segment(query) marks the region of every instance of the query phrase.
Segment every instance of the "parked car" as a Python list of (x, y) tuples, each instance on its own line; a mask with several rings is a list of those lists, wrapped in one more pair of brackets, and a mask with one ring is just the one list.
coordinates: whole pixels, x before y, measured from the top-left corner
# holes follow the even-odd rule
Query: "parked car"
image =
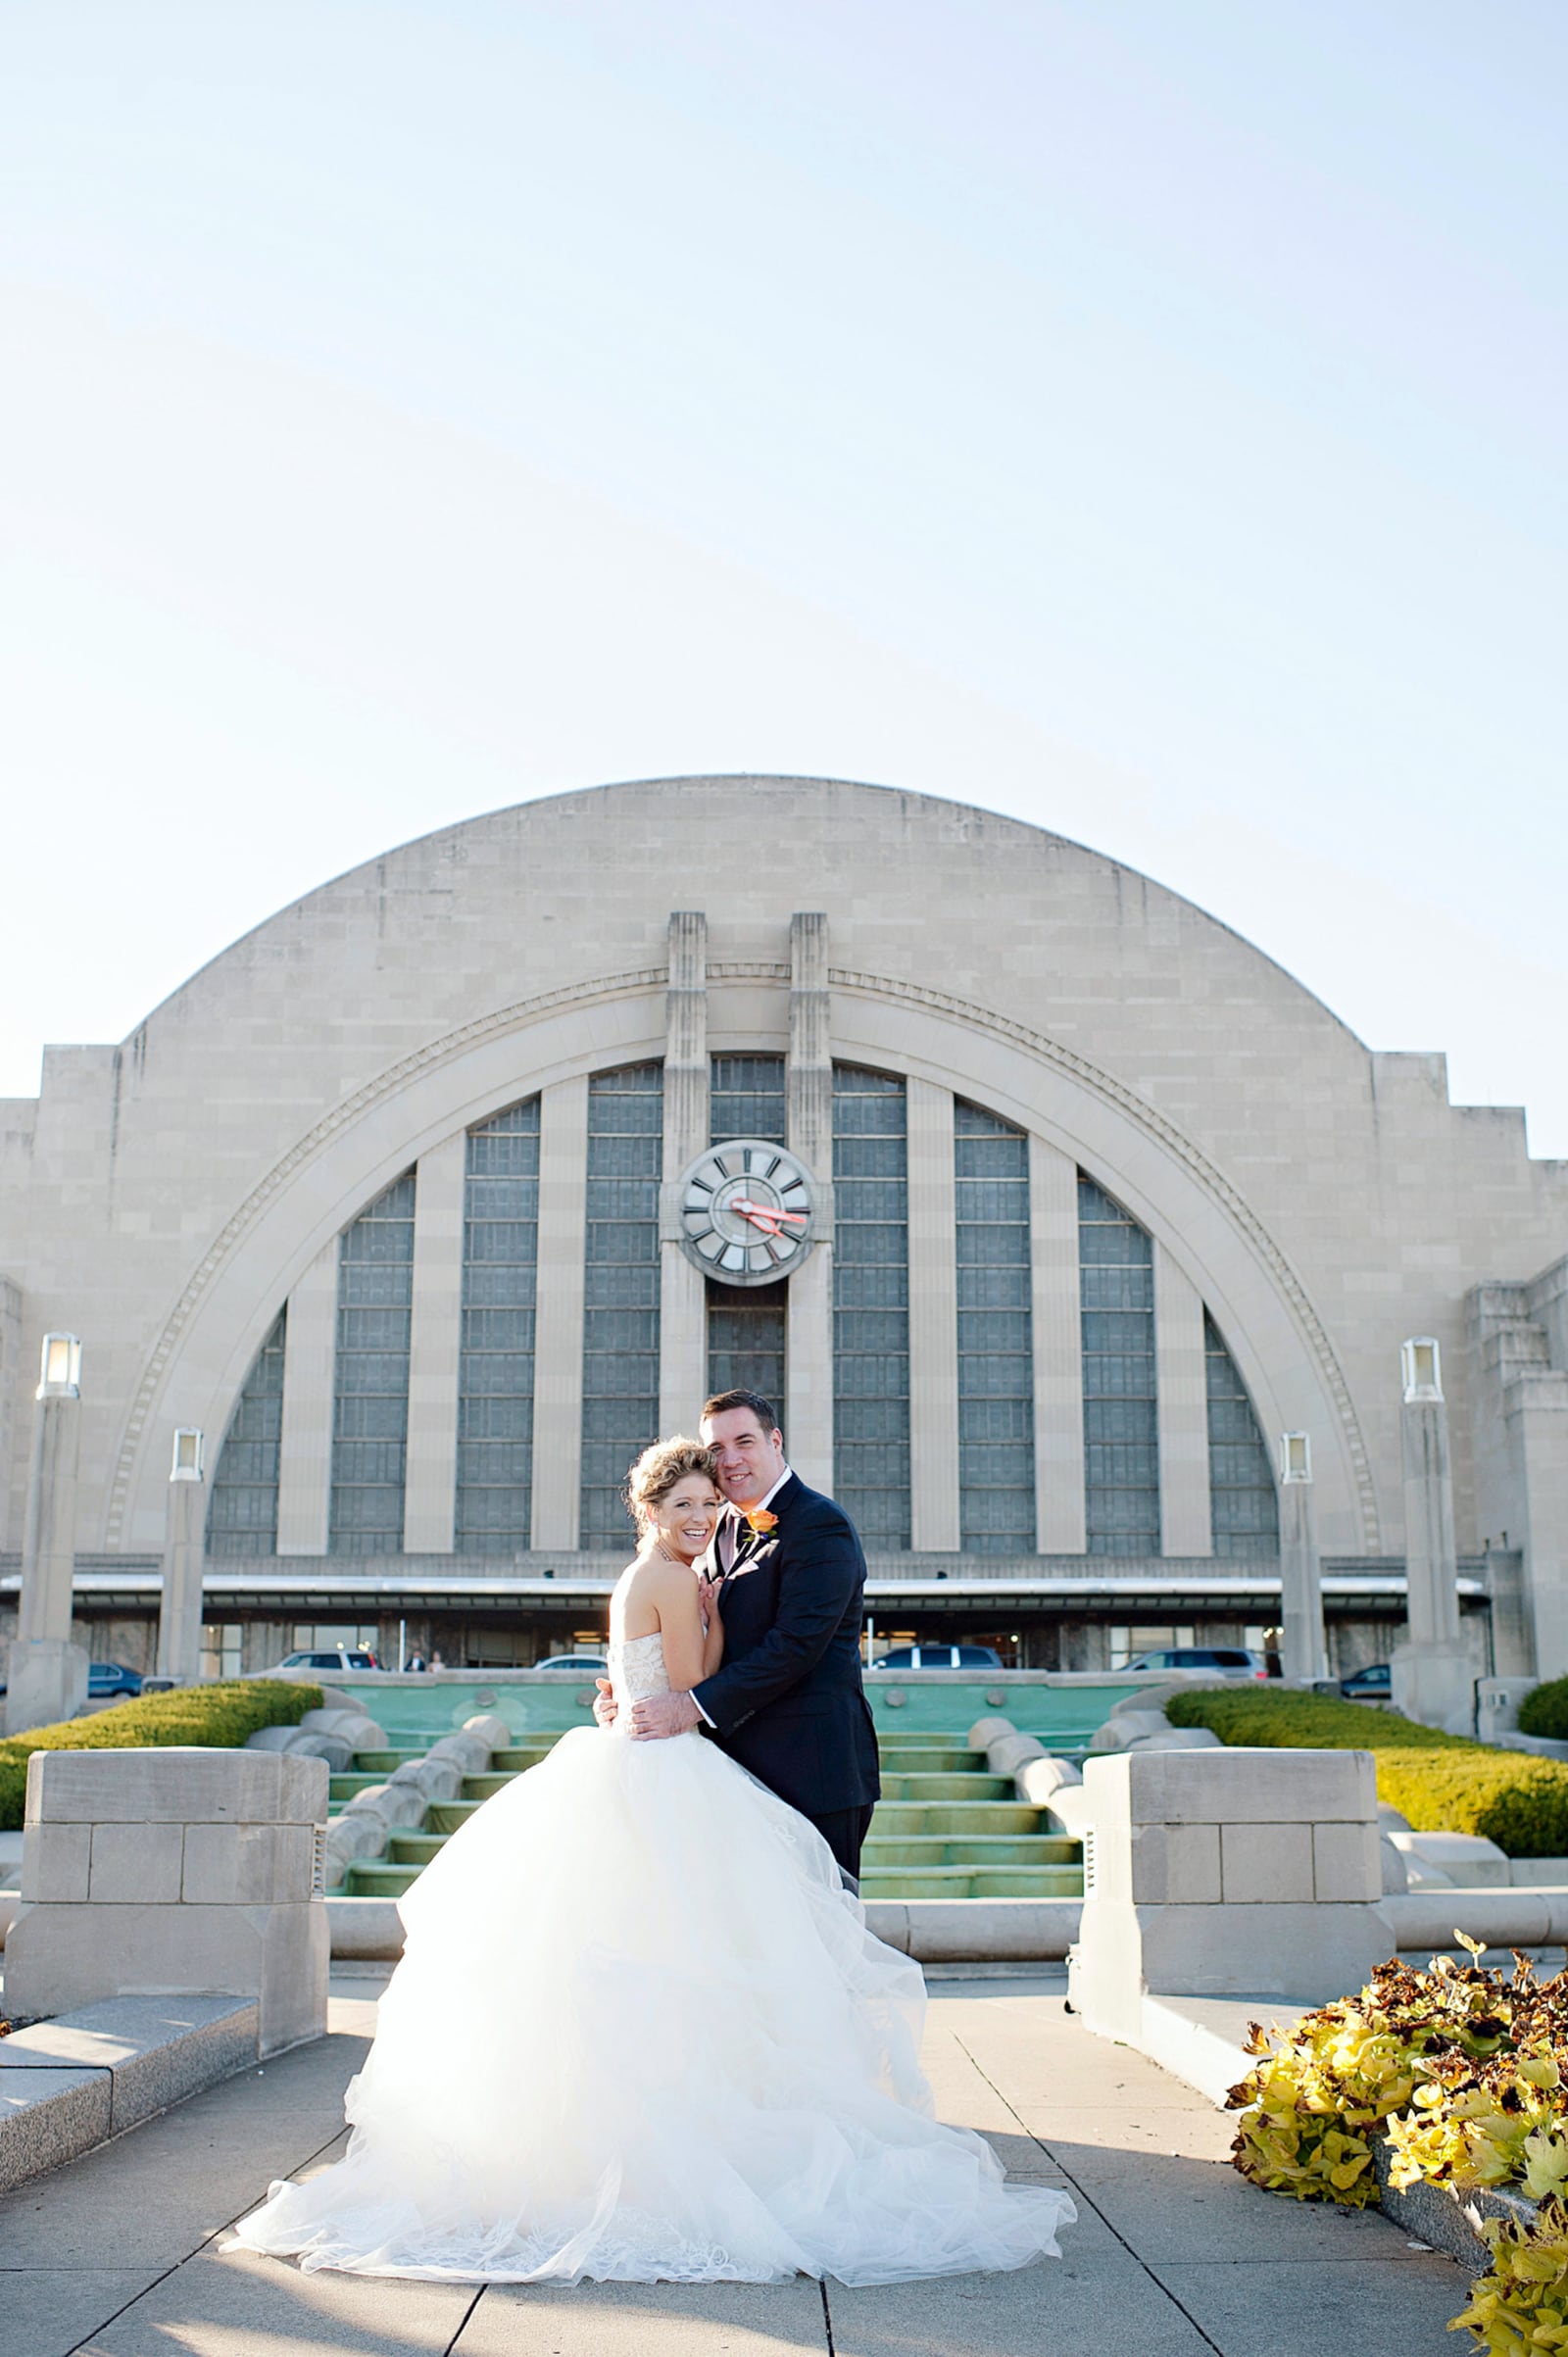
[(1349, 1674), (1340, 1680), (1340, 1695), (1350, 1700), (1384, 1701), (1392, 1699), (1392, 1672), (1389, 1663), (1374, 1663)]
[(587, 1653), (570, 1653), (564, 1655), (552, 1656), (535, 1664), (536, 1669), (562, 1672), (583, 1677), (608, 1676), (608, 1662), (605, 1656)]
[(1264, 1680), (1279, 1673), (1271, 1666), (1269, 1656), (1257, 1649), (1235, 1647), (1172, 1647), (1150, 1650), (1133, 1656), (1124, 1666), (1129, 1671), (1186, 1670), (1208, 1672), (1220, 1678)]
[(992, 1647), (977, 1645), (928, 1644), (893, 1648), (869, 1665), (877, 1671), (892, 1670), (905, 1671), (918, 1669), (999, 1669), (1003, 1666), (1000, 1654)]
[(119, 1662), (89, 1662), (87, 1692), (88, 1700), (127, 1698), (141, 1694), (143, 1687), (143, 1675)]
[(314, 1669), (328, 1670), (377, 1670), (380, 1666), (375, 1654), (367, 1649), (332, 1649), (299, 1650), (289, 1653), (276, 1667), (280, 1670)]

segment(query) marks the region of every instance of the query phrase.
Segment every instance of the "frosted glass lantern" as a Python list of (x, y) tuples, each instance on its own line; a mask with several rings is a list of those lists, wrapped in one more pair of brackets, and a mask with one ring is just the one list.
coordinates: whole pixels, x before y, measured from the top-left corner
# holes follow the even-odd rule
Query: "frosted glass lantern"
[(76, 1336), (65, 1333), (49, 1333), (43, 1337), (39, 1385), (36, 1397), (42, 1399), (79, 1397), (81, 1344)]
[(1441, 1401), (1444, 1397), (1441, 1380), (1440, 1345), (1435, 1338), (1412, 1338), (1401, 1343), (1401, 1363), (1403, 1382), (1403, 1398), (1405, 1401)]
[(1280, 1442), (1280, 1477), (1283, 1484), (1309, 1484), (1312, 1480), (1310, 1439), (1306, 1432), (1282, 1434)]

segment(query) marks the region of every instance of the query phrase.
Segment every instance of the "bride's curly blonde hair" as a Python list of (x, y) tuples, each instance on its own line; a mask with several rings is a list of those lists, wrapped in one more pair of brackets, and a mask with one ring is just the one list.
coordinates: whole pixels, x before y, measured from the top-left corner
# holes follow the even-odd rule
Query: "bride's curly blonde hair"
[(716, 1453), (698, 1440), (678, 1435), (657, 1443), (645, 1449), (629, 1470), (623, 1494), (628, 1510), (640, 1529), (646, 1526), (652, 1510), (688, 1475), (701, 1474), (719, 1490)]

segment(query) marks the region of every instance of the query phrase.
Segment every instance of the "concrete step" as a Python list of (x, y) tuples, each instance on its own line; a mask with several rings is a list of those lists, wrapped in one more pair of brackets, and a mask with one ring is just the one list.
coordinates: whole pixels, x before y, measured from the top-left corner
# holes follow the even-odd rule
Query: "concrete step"
[(356, 1769), (366, 1774), (370, 1782), (384, 1781), (397, 1768), (409, 1762), (424, 1758), (427, 1744), (421, 1744), (416, 1747), (355, 1752)]
[(1011, 1799), (1016, 1790), (1011, 1776), (996, 1776), (972, 1771), (960, 1774), (923, 1773), (883, 1775), (883, 1796), (885, 1800), (912, 1802), (971, 1802)]
[(1081, 1844), (1076, 1839), (1063, 1835), (1006, 1837), (970, 1835), (963, 1838), (919, 1837), (882, 1840), (874, 1835), (865, 1843), (863, 1854), (866, 1871), (903, 1871), (937, 1867), (985, 1866), (1081, 1867)]
[(372, 1771), (334, 1773), (329, 1778), (329, 1803), (340, 1807), (360, 1792), (386, 1781), (385, 1776)]
[(1022, 1802), (981, 1801), (916, 1805), (896, 1800), (878, 1803), (871, 1828), (873, 1838), (942, 1837), (953, 1838), (986, 1835), (1030, 1836), (1040, 1830), (1043, 1810)]
[(513, 1779), (512, 1774), (491, 1771), (466, 1777), (463, 1782), (462, 1792), (464, 1799), (476, 1803), (481, 1803), (505, 1789)]
[(552, 1737), (513, 1748), (499, 1750), (492, 1755), (492, 1770), (508, 1774), (522, 1773), (539, 1764), (553, 1750), (557, 1738)]
[(483, 1803), (477, 1799), (461, 1799), (451, 1801), (431, 1802), (426, 1809), (422, 1827), (425, 1831), (449, 1835), (456, 1832), (460, 1827)]

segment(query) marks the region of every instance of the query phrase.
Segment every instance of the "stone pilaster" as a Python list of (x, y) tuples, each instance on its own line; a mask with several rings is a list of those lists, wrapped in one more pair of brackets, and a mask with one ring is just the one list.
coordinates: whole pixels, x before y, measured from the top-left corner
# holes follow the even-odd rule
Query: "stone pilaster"
[(1031, 1134), (1029, 1148), (1038, 1551), (1045, 1554), (1082, 1554), (1086, 1545), (1081, 1307), (1076, 1163), (1039, 1136)]
[(1544, 1680), (1568, 1674), (1568, 1372), (1534, 1367), (1517, 1375), (1503, 1395), (1510, 1454), (1517, 1469), (1516, 1513), (1520, 1528), (1508, 1536), (1523, 1547), (1527, 1587), (1533, 1609), (1537, 1668)]
[(287, 1307), (279, 1466), (277, 1550), (279, 1554), (323, 1555), (327, 1550), (329, 1528), (336, 1334), (340, 1247), (336, 1237), (318, 1252), (290, 1295)]
[(1175, 1556), (1206, 1556), (1212, 1553), (1203, 1313), (1202, 1298), (1157, 1238), (1153, 1243), (1154, 1318), (1156, 1364), (1158, 1450), (1162, 1552)]
[[(208, 1495), (203, 1473), (203, 1435), (192, 1433), (176, 1436), (175, 1452), (169, 1487), (157, 1649), (157, 1673), (181, 1685), (194, 1684), (201, 1674), (205, 1529)], [(182, 1451), (180, 1441), (193, 1444)]]
[(8, 1655), (5, 1729), (9, 1735), (73, 1717), (86, 1696), (87, 1655), (72, 1639), (80, 1400), (78, 1383), (79, 1346), (74, 1365), (52, 1359), (51, 1343), (65, 1345), (68, 1337), (45, 1338), (42, 1375), (38, 1386), (24, 1535), (17, 1636)]
[(822, 912), (803, 911), (792, 916), (790, 1028), (788, 1074), (788, 1145), (812, 1176), (815, 1202), (814, 1246), (805, 1265), (789, 1280), (785, 1433), (791, 1462), (808, 1484), (830, 1492), (834, 1477), (832, 1078), (828, 920)]
[(1280, 1540), (1282, 1599), (1281, 1665), (1286, 1680), (1321, 1679), (1328, 1674), (1322, 1600), (1321, 1566), (1316, 1535), (1313, 1486), (1309, 1470), (1293, 1474), (1288, 1469), (1280, 1486)]
[(466, 1132), (459, 1132), (419, 1157), (416, 1168), (411, 1328), (404, 1550), (409, 1553), (446, 1553), (453, 1547), (457, 1470), (465, 1201), (467, 1150)]
[(960, 1532), (956, 1321), (955, 1138), (952, 1093), (912, 1076), (906, 1081), (910, 1402), (911, 1546), (917, 1551), (957, 1551)]
[(661, 1433), (696, 1432), (699, 1412), (708, 1392), (707, 1299), (705, 1275), (688, 1259), (681, 1246), (679, 1181), (684, 1170), (709, 1143), (710, 1073), (707, 1035), (707, 921), (703, 911), (672, 911), (668, 929), (668, 980), (663, 1086), (662, 1185), (661, 1195), (660, 1424)]
[(580, 1506), (588, 1080), (580, 1075), (541, 1091), (539, 1209), (532, 1509), (532, 1546), (537, 1549), (572, 1550), (579, 1543)]
[(16, 1402), (20, 1398), (23, 1384), (22, 1357), (23, 1348), (22, 1290), (10, 1279), (0, 1278), (0, 1551), (12, 1547), (14, 1477), (17, 1445)]
[(1455, 1733), (1472, 1731), (1475, 1667), (1461, 1637), (1447, 1409), (1443, 1394), (1437, 1342), (1423, 1338), (1402, 1345), (1403, 1386), (1401, 1436), (1407, 1596), (1407, 1640), (1392, 1650), (1393, 1702), (1406, 1717)]

